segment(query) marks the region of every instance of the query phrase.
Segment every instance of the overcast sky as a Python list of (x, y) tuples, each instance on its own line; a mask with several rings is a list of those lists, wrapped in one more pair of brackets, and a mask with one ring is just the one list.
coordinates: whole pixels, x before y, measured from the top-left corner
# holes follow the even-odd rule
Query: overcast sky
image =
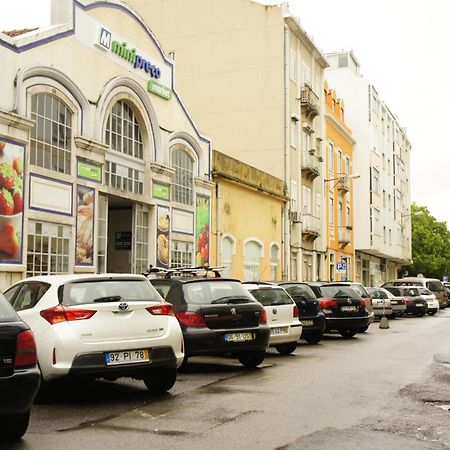
[[(290, 7), (299, 18), (303, 27), (314, 39), (318, 47), (326, 52), (352, 48), (361, 65), (361, 72), (375, 87), (392, 112), (397, 113), (401, 125), (407, 128), (407, 133), (412, 144), (411, 173), (412, 199), (418, 203), (428, 207), (439, 220), (446, 220), (450, 225), (450, 151), (445, 136), (450, 126), (450, 0), (379, 0), (372, 2), (361, 0), (289, 0)], [(0, 19), (0, 30), (46, 25), (49, 21), (49, 0), (2, 0), (2, 12)]]

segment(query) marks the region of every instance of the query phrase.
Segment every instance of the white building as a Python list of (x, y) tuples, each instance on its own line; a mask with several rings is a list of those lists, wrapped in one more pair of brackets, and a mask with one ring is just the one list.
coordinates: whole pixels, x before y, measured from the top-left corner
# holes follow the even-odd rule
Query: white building
[(353, 159), (353, 173), (361, 176), (354, 183), (354, 236), (356, 255), (356, 281), (361, 281), (366, 285), (375, 286), (400, 275), (406, 266), (411, 264), (410, 179), (410, 156), (411, 146), (404, 129), (400, 125), (398, 119), (381, 99), (374, 86), (360, 74), (360, 65), (351, 51), (350, 52), (330, 53), (326, 55), (330, 67), (325, 74), (326, 80), (346, 99), (346, 121), (351, 129), (355, 140)]

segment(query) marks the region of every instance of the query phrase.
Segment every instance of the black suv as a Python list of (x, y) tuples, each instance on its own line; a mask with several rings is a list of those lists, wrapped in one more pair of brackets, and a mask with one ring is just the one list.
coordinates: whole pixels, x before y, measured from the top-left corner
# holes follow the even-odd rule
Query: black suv
[(37, 364), (36, 346), (33, 335), (28, 326), (21, 320), (2, 294), (0, 292), (0, 430), (0, 441), (7, 440), (20, 439), (27, 430), (30, 416), (30, 407), (40, 385), (40, 374)]
[(421, 296), (419, 291), (420, 287), (412, 286), (385, 286), (385, 289), (392, 293), (393, 295), (403, 297), (405, 301), (407, 307), (406, 312), (408, 314), (415, 315), (418, 317), (423, 317), (426, 313), (428, 309), (428, 304), (426, 300)]
[(320, 307), (325, 315), (326, 325), (326, 332), (334, 330), (338, 331), (343, 338), (350, 338), (359, 332), (366, 331), (370, 323), (369, 312), (366, 306), (366, 301), (353, 289), (349, 286), (339, 283), (328, 283), (324, 284), (316, 283), (309, 283), (310, 286), (319, 300)]
[(185, 344), (185, 358), (183, 365), (187, 364), (187, 359), (192, 356), (207, 355), (223, 355), (230, 354), (237, 357), (245, 367), (254, 368), (263, 362), (270, 335), (270, 329), (267, 324), (266, 313), (261, 304), (257, 302), (239, 280), (221, 278), (217, 277), (213, 278), (191, 275), (184, 271), (180, 276), (176, 276), (176, 272), (166, 274), (166, 278), (154, 278), (149, 280), (166, 301), (171, 303), (182, 330)]
[(303, 339), (310, 344), (317, 344), (322, 339), (325, 328), (325, 317), (319, 306), (319, 302), (310, 286), (305, 283), (293, 281), (276, 281), (272, 284), (277, 284), (285, 289), (293, 299), (297, 306), (299, 311), (299, 319), (302, 324), (303, 330), (300, 338)]

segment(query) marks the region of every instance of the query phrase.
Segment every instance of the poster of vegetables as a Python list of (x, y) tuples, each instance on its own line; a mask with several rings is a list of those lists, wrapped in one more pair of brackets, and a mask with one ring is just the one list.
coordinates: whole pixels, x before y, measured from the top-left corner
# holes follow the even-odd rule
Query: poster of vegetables
[(195, 233), (196, 243), (196, 265), (200, 266), (209, 263), (209, 229), (210, 207), (210, 198), (198, 196), (196, 203), (196, 229)]
[(158, 206), (157, 211), (157, 266), (160, 267), (167, 268), (169, 265), (169, 233), (170, 223), (169, 208), (160, 206)]
[(76, 247), (75, 264), (78, 265), (93, 266), (94, 219), (94, 210), (95, 190), (89, 187), (77, 185), (77, 204)]
[(23, 174), (24, 146), (0, 138), (0, 263), (9, 264), (18, 264), (22, 263), (22, 256), (23, 218)]

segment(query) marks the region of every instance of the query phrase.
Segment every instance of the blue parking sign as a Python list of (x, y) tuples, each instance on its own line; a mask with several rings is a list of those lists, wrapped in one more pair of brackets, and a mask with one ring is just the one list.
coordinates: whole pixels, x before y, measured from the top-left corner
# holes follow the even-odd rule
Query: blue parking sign
[(345, 273), (346, 271), (346, 263), (344, 262), (337, 262), (336, 267), (336, 271), (340, 273)]

